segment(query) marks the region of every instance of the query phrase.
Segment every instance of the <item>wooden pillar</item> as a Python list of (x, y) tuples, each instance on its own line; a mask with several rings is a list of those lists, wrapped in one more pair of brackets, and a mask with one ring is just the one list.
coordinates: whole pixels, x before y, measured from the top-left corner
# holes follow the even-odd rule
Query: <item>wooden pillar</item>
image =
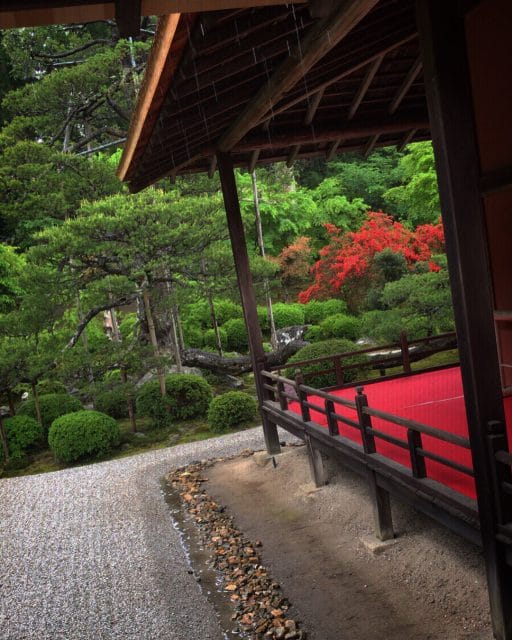
[[(234, 171), (230, 154), (217, 152), (217, 161), (227, 219), (228, 227), (246, 326), (257, 392), (260, 406), (266, 397), (260, 372), (263, 368), (265, 359), (262, 336), (257, 313), (257, 308), (244, 231), (241, 215)], [(277, 429), (276, 425), (268, 420), (267, 415), (262, 414), (264, 436), (268, 454), (275, 454), (280, 452), (280, 447)]]
[(480, 173), (467, 58), (464, 17), (460, 7), (463, 3), (440, 0), (417, 0), (417, 16), (432, 135), (437, 168), (446, 240), (446, 245), (454, 305), (466, 408), (471, 445), (494, 634), (500, 640), (512, 640), (512, 571), (506, 561), (506, 545), (496, 537), (500, 514), (500, 496), (493, 491), (492, 474), (494, 461), (488, 452), (486, 431), (491, 424), (494, 431), (497, 425), (506, 441), (505, 422), (492, 310), (493, 304), (484, 213), (479, 190)]

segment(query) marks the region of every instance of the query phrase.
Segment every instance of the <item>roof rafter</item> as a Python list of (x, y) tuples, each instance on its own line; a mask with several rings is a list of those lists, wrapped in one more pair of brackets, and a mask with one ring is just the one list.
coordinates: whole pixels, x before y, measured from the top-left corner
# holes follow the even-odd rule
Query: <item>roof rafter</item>
[(242, 137), (258, 124), (268, 111), (270, 107), (302, 78), (312, 66), (320, 60), (358, 24), (378, 2), (378, 0), (341, 0), (337, 4), (336, 8), (330, 16), (321, 20), (313, 26), (293, 53), (282, 63), (278, 67), (266, 84), (237, 118), (233, 124), (219, 140), (217, 146), (219, 150), (225, 152), (231, 150)]

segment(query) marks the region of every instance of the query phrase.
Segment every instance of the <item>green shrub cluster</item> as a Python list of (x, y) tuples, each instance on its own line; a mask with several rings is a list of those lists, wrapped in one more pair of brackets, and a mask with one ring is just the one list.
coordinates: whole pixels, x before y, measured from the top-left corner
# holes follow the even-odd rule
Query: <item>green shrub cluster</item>
[(57, 393), (60, 394), (68, 394), (67, 389), (63, 383), (57, 380), (48, 380), (42, 380), (37, 384), (36, 388), (39, 395), (45, 395)]
[(325, 318), (320, 324), (323, 339), (338, 338), (345, 338), (352, 341), (357, 340), (360, 336), (360, 324), (357, 318), (339, 313)]
[(147, 382), (140, 389), (136, 397), (137, 414), (151, 417), (156, 426), (163, 426), (172, 421), (185, 420), (206, 415), (212, 395), (211, 385), (201, 376), (192, 374), (173, 374), (166, 377), (166, 392), (165, 397), (161, 397), (159, 382), (155, 380)]
[(293, 304), (277, 303), (273, 305), (273, 311), (276, 328), (283, 328), (303, 324), (305, 320), (305, 306), (299, 303)]
[[(215, 331), (213, 328), (203, 331), (203, 343), (205, 346), (216, 350), (217, 346)], [(219, 332), (221, 344), (224, 350), (226, 348), (228, 339), (227, 336), (227, 332), (224, 327), (219, 327)]]
[[(288, 360), (287, 364), (291, 365), (295, 362), (354, 351), (358, 349), (357, 345), (350, 341), (345, 339), (331, 339), (308, 345), (301, 349)], [(342, 365), (361, 363), (361, 367), (350, 369), (345, 372), (344, 381), (346, 383), (359, 379), (363, 379), (369, 370), (369, 366), (367, 358), (365, 354), (361, 354), (342, 359)], [(310, 376), (306, 376), (306, 384), (314, 387), (321, 388), (336, 386), (337, 383), (335, 373), (326, 373)], [(333, 367), (333, 360), (323, 361), (323, 362), (300, 366), (302, 373), (307, 374), (318, 372)], [(286, 376), (291, 378), (295, 377), (296, 367), (289, 366), (286, 370)]]
[(185, 342), (185, 345), (191, 348), (202, 348), (204, 341), (204, 332), (202, 328), (197, 324), (187, 322), (182, 325), (184, 342)]
[(233, 318), (225, 323), (222, 328), (226, 334), (226, 343), (228, 351), (245, 352), (248, 350), (248, 338), (244, 320), (240, 318)]
[(67, 463), (76, 461), (85, 457), (96, 456), (107, 453), (119, 442), (120, 432), (118, 424), (112, 417), (97, 411), (82, 410), (77, 412), (61, 416), (52, 422), (49, 432), (48, 439), (50, 447), (55, 457)]
[(106, 414), (115, 419), (122, 419), (128, 417), (127, 394), (124, 388), (110, 390), (104, 391), (96, 396), (95, 401), (95, 406), (98, 411)]
[(321, 323), (321, 321), (328, 317), (333, 315), (347, 312), (347, 305), (343, 300), (337, 299), (328, 299), (330, 300), (321, 301), (313, 300), (304, 305), (304, 315), (305, 323), (310, 324), (317, 325)]
[[(27, 451), (43, 440), (43, 432), (42, 428), (34, 418), (26, 415), (17, 415), (4, 420), (4, 424), (10, 459), (15, 460), (23, 458)], [(0, 458), (3, 458), (4, 453), (1, 441), (0, 442)]]
[[(80, 411), (83, 407), (78, 399), (68, 394), (54, 393), (39, 396), (39, 402), (41, 411), (42, 425), (46, 435), (47, 432), (54, 420), (60, 416), (70, 413)], [(18, 410), (18, 415), (27, 415), (37, 420), (37, 416), (34, 398), (29, 398), (21, 404)]]
[(270, 329), (268, 317), (268, 311), (266, 306), (257, 306), (257, 312), (259, 324), (262, 331), (264, 333), (268, 332)]
[(257, 412), (257, 403), (253, 397), (239, 391), (232, 391), (216, 397), (211, 402), (208, 411), (208, 424), (211, 431), (218, 433), (226, 431), (230, 428), (242, 425), (253, 420), (256, 416)]
[(323, 340), (323, 333), (322, 328), (318, 325), (311, 325), (306, 331), (304, 335), (304, 339), (309, 342), (317, 342)]

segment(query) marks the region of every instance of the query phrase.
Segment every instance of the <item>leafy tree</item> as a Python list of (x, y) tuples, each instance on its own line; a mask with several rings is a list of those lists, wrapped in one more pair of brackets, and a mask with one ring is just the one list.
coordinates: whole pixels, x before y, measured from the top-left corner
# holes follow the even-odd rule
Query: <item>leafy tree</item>
[(388, 210), (397, 214), (400, 219), (413, 228), (421, 224), (433, 223), (439, 219), (441, 213), (433, 150), (430, 142), (420, 142), (407, 146), (408, 153), (401, 158), (399, 166), (401, 184), (386, 191), (383, 195)]
[(285, 293), (285, 297), (287, 301), (295, 298), (301, 288), (305, 286), (310, 277), (310, 271), (312, 263), (312, 250), (310, 246), (310, 237), (301, 236), (288, 246), (284, 248), (276, 259), (280, 269), (279, 275)]

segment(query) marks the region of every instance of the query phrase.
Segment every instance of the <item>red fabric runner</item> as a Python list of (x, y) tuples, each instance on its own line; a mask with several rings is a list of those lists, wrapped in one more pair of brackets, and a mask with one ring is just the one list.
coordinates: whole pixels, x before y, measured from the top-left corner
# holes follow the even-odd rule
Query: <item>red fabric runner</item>
[[(468, 430), (465, 410), (460, 367), (454, 367), (447, 369), (391, 380), (377, 381), (366, 385), (364, 389), (370, 407), (398, 416), (414, 420), (439, 429), (468, 438)], [(474, 480), (470, 476), (426, 458), (427, 476), (442, 483), (463, 494), (472, 498), (476, 498)], [(470, 451), (458, 446), (438, 440), (430, 436), (422, 435), (423, 448), (471, 468), (472, 464)], [(376, 438), (377, 452), (410, 468), (409, 452), (395, 445)], [(372, 423), (374, 428), (389, 434), (406, 442), (406, 428), (372, 417)], [(360, 432), (338, 421), (340, 435), (361, 444)], [(509, 441), (512, 442), (512, 396), (504, 399)], [(356, 393), (354, 386), (330, 393), (354, 401)], [(336, 404), (336, 412), (357, 421), (356, 412)], [(326, 427), (326, 416), (312, 409), (311, 414), (312, 420)], [(290, 403), (290, 410), (300, 414), (298, 402)], [(323, 407), (323, 401), (310, 396), (309, 401)]]

